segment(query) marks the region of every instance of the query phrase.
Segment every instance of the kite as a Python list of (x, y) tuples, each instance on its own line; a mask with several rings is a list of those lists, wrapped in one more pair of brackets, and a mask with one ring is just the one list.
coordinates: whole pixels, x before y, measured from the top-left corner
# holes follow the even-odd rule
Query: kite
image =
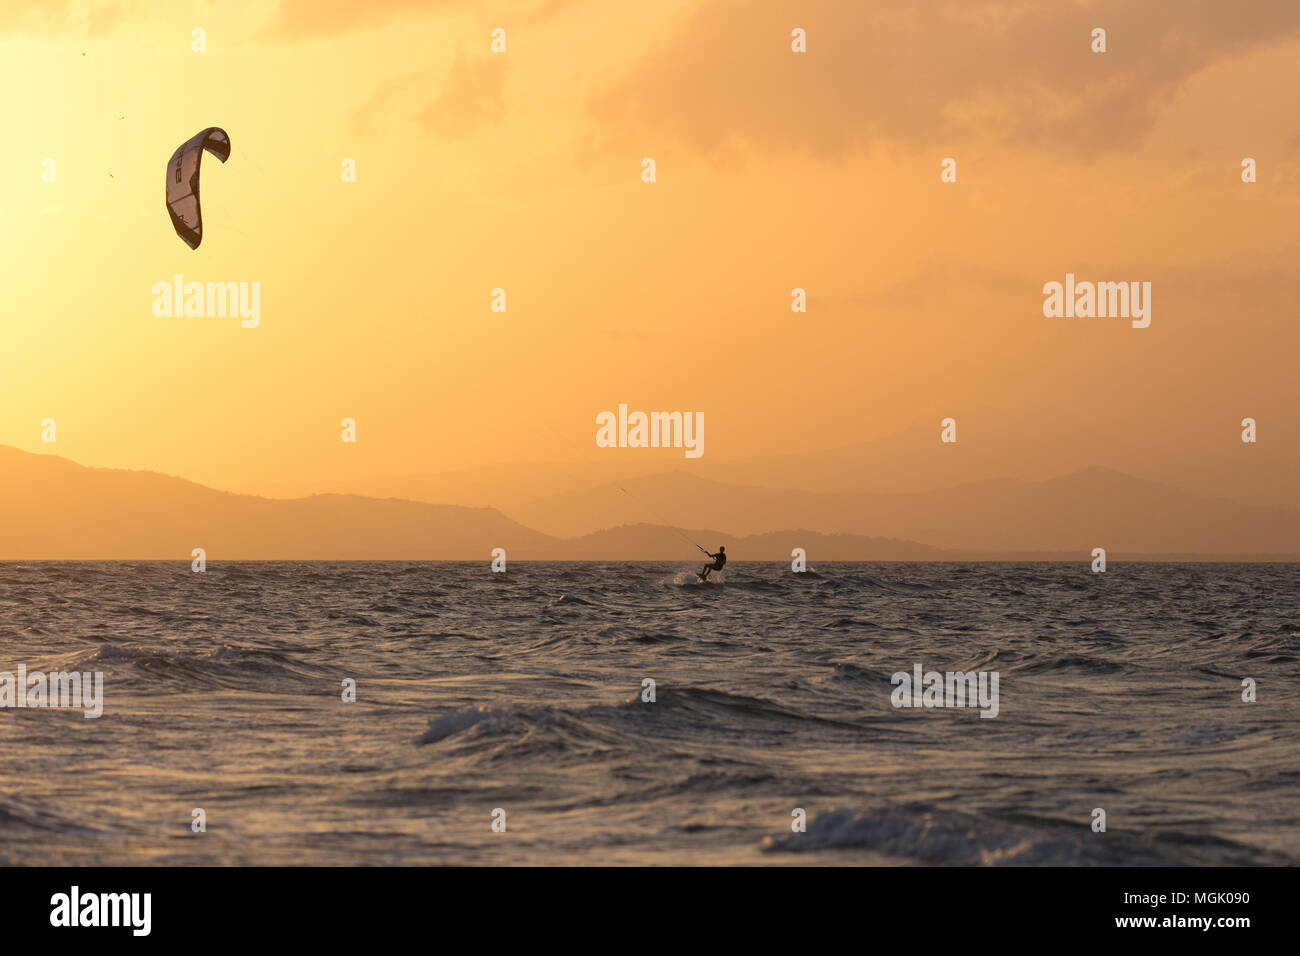
[(210, 126), (189, 139), (176, 150), (168, 163), (166, 182), (166, 200), (172, 224), (177, 234), (192, 249), (197, 249), (202, 239), (202, 222), (199, 198), (200, 160), (205, 149), (224, 164), (232, 152), (229, 135), (221, 128)]

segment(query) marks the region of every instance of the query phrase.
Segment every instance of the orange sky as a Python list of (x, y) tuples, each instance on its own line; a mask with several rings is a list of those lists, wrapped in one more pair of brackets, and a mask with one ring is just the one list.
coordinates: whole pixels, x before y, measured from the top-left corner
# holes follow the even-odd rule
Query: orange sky
[[(1182, 2), (929, 2), (870, 12), (860, 3), (535, 0), (474, 5), (446, 2), (68, 3), (9, 4), (0, 15), (0, 207), (5, 281), (0, 320), (0, 443), (96, 465), (156, 470), (223, 487), (420, 472), (540, 458), (574, 462), (628, 452), (596, 449), (594, 415), (617, 406), (705, 411), (708, 459), (820, 449), (883, 437), (903, 424), (994, 408), (1024, 417), (1029, 433), (1068, 409), (1094, 443), (1117, 430), (1193, 421), (1235, 440), (1241, 417), (1255, 416), (1264, 439), (1300, 444), (1295, 382), (1300, 140), (1300, 7), (1282, 2), (1199, 4), (1193, 21)], [(162, 198), (164, 167), (175, 146), (209, 124), (227, 129), (234, 147), (228, 164), (204, 160), (204, 243), (192, 252), (172, 233)], [(1154, 321), (1142, 331), (1116, 320), (1044, 319), (1041, 287), (1064, 276), (1153, 282)], [(157, 319), (150, 288), (180, 272), (188, 279), (261, 282), (261, 326), (242, 330), (237, 319)], [(790, 313), (790, 290), (808, 289), (808, 314)], [(1108, 29), (1108, 53), (1088, 52), (1094, 26)], [(957, 158), (958, 183), (940, 183), (939, 161)], [(339, 442), (342, 418), (358, 420), (359, 443)], [(808, 53), (790, 52), (791, 28), (808, 30)], [(507, 29), (507, 53), (489, 52), (492, 28)], [(1240, 161), (1257, 159), (1259, 182), (1241, 183)], [(358, 183), (340, 181), (343, 158), (357, 159)], [(40, 442), (44, 418), (57, 419), (58, 443)], [(508, 293), (506, 314), (489, 311), (494, 287)], [(206, 29), (207, 53), (190, 52), (193, 28)], [(639, 178), (645, 156), (658, 161), (657, 183)], [(41, 182), (43, 159), (56, 160), (57, 182)]]

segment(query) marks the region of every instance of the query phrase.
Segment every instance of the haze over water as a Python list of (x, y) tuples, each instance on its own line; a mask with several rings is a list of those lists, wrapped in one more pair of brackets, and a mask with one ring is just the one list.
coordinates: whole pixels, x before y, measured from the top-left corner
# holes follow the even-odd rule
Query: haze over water
[[(801, 576), (778, 564), (729, 563), (722, 586), (690, 587), (674, 583), (693, 564), (513, 564), (500, 576), (483, 563), (218, 563), (195, 575), (186, 563), (0, 563), (0, 669), (104, 671), (104, 716), (45, 709), (0, 710), (0, 862), (7, 864), (600, 864), (605, 863), (1244, 864), (1300, 862), (1300, 822), (1295, 811), (1300, 565), (1113, 565), (1100, 575), (1079, 564), (824, 564)], [(978, 710), (893, 709), (891, 673), (922, 669), (999, 671), (999, 716), (981, 720)], [(807, 810), (808, 833), (791, 833), (791, 810)], [(1258, 702), (1242, 703), (1241, 680), (1257, 680)], [(190, 832), (193, 808), (206, 810), (207, 833)], [(507, 811), (507, 833), (490, 831), (494, 807)], [(1107, 810), (1107, 833), (1090, 830), (1095, 807)], [(357, 702), (341, 701), (343, 679), (356, 679)], [(656, 702), (641, 701), (642, 679), (655, 679)]]

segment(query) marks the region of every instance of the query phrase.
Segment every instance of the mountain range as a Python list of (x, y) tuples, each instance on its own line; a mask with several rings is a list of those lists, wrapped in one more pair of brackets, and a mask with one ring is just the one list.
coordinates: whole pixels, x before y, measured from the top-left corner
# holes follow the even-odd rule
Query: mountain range
[[(500, 508), (335, 492), (279, 499), (224, 491), (158, 473), (86, 467), (60, 457), (0, 446), (0, 560), (188, 559), (193, 549), (203, 547), (210, 559), (376, 560), (488, 559), (499, 546), (514, 560), (696, 560), (695, 541), (711, 549), (724, 542), (735, 560), (789, 560), (792, 547), (804, 547), (810, 560), (1088, 560), (1092, 548), (1104, 547), (1111, 559), (1300, 560), (1300, 511), (1198, 494), (1106, 468), (1087, 468), (1044, 480), (989, 478), (915, 491), (817, 491), (730, 483), (679, 469), (625, 478), (616, 470), (588, 472), (587, 484), (528, 499), (521, 488), (497, 488), (511, 504)], [(427, 484), (411, 478), (410, 496), (427, 493)], [(524, 478), (513, 470), (497, 470), (516, 484)]]

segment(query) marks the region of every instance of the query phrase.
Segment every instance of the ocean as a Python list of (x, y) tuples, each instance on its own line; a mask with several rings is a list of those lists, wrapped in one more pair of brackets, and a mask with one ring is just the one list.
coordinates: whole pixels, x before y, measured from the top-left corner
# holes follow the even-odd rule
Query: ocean
[[(0, 672), (103, 672), (102, 717), (40, 706), (0, 709), (0, 864), (565, 865), (575, 864), (908, 865), (1252, 865), (1300, 863), (1300, 665), (1300, 565), (1112, 563), (1104, 574), (1078, 564), (824, 564), (797, 575), (786, 565), (729, 562), (723, 584), (686, 585), (701, 562), (604, 564), (514, 563), (498, 575), (476, 563), (219, 563), (193, 574), (187, 562), (0, 563)], [(894, 707), (892, 674), (922, 671), (998, 672), (996, 717), (978, 707)], [(1243, 702), (1243, 680), (1254, 681), (1255, 702)]]

